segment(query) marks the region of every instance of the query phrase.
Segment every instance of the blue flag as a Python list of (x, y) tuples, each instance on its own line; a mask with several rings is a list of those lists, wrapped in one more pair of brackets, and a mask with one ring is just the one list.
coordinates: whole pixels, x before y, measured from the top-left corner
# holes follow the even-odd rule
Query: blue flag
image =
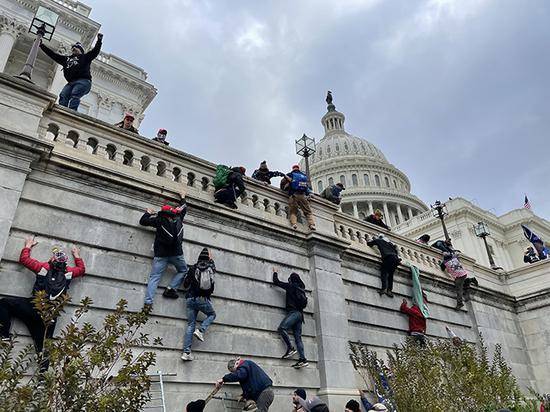
[(545, 259), (549, 256), (550, 251), (546, 246), (545, 248), (544, 242), (525, 225), (521, 225), (525, 236), (533, 245), (539, 255), (539, 259)]

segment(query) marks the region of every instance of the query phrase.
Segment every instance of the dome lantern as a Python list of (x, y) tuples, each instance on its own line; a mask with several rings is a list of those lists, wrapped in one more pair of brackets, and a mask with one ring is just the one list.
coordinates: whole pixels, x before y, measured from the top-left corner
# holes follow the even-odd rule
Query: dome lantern
[(332, 92), (328, 90), (326, 99), (327, 107), (327, 113), (322, 117), (321, 122), (325, 130), (325, 136), (331, 133), (341, 132), (345, 132), (344, 126), (345, 118), (344, 114), (337, 111), (333, 102)]

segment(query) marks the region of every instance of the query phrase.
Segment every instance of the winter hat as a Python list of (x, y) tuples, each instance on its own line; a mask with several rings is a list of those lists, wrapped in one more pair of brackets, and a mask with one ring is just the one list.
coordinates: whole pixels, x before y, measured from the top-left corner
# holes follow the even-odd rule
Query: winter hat
[(295, 170), (300, 170), (300, 166), (296, 164), (292, 166), (292, 170), (294, 171)]
[(360, 412), (360, 407), (359, 403), (355, 400), (351, 399), (353, 400), (349, 400), (345, 406), (346, 409), (349, 409), (354, 412)]
[(265, 160), (261, 162), (260, 165), (260, 169), (268, 169), (268, 167), (266, 162)]
[(316, 407), (321, 405), (325, 405), (318, 397), (314, 397), (306, 401), (305, 399), (299, 398), (298, 401), (299, 403), (306, 412), (310, 412)]
[(305, 400), (307, 398), (306, 391), (302, 388), (298, 388), (293, 392), (302, 399)]
[(79, 42), (78, 42), (73, 45), (72, 44), (72, 48), (76, 48), (80, 50), (83, 55), (85, 52), (83, 47), (81, 43)]
[(210, 260), (209, 253), (208, 249), (205, 246), (200, 253), (198, 259), (198, 261), (208, 261)]
[(340, 183), (336, 183), (336, 186), (340, 187), (342, 190), (345, 190), (345, 188), (343, 184), (339, 182)]
[(190, 402), (186, 407), (186, 412), (203, 412), (206, 404), (204, 400), (198, 400), (196, 401)]
[(386, 406), (384, 404), (380, 403), (377, 403), (373, 405), (371, 410), (368, 412), (387, 412), (388, 410)]
[(242, 166), (240, 166), (239, 169), (241, 174), (245, 175), (246, 171), (246, 168)]
[(162, 128), (160, 128), (157, 133), (157, 134), (161, 134), (166, 136), (167, 134), (167, 130)]

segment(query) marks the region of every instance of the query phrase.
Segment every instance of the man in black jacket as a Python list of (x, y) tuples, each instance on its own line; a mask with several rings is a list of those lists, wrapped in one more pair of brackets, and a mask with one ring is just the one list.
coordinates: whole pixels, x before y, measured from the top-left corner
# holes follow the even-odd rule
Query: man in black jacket
[(64, 87), (59, 96), (59, 104), (77, 111), (82, 97), (91, 91), (92, 79), (90, 69), (91, 63), (99, 54), (102, 44), (103, 35), (99, 32), (95, 46), (87, 53), (85, 53), (82, 45), (78, 42), (72, 46), (72, 54), (69, 56), (64, 56), (56, 53), (45, 45), (41, 43), (40, 47), (48, 56), (63, 67), (64, 76), (68, 83)]
[(384, 217), (382, 213), (379, 209), (378, 209), (374, 211), (374, 213), (366, 217), (365, 220), (367, 222), (378, 226), (383, 228), (387, 230), (391, 230), (383, 221)]
[[(185, 334), (182, 360), (187, 361), (193, 360), (191, 353), (191, 348), (193, 336), (202, 342), (204, 341), (204, 334), (216, 317), (210, 298), (214, 290), (215, 283), (214, 276), (216, 270), (215, 265), (207, 248), (203, 248), (200, 253), (196, 264), (189, 267), (188, 272), (184, 280), (184, 287), (187, 291), (186, 298), (186, 305), (188, 326)], [(202, 322), (200, 328), (196, 329), (196, 321), (199, 311), (207, 316)]]
[(381, 288), (379, 291), (379, 295), (385, 294), (390, 297), (393, 297), (392, 288), (393, 290), (393, 275), (400, 261), (398, 253), (397, 247), (386, 238), (383, 234), (379, 234), (378, 237), (368, 241), (367, 245), (371, 247), (378, 246), (382, 258), (381, 273)]
[(265, 160), (260, 163), (260, 167), (253, 172), (252, 177), (253, 179), (264, 182), (265, 184), (270, 185), (272, 177), (285, 177), (284, 173), (277, 171), (270, 171)]
[(298, 273), (291, 273), (288, 279), (288, 283), (279, 281), (277, 271), (273, 267), (273, 283), (286, 291), (286, 304), (285, 306), (287, 314), (279, 326), (278, 331), (282, 338), (286, 346), (286, 351), (282, 358), (286, 360), (296, 354), (296, 350), (291, 344), (287, 330), (292, 330), (299, 356), (299, 361), (292, 366), (297, 369), (308, 366), (308, 363), (304, 353), (304, 348), (302, 340), (302, 323), (304, 323), (304, 318), (303, 311), (307, 305), (307, 298), (305, 292), (305, 286)]
[(161, 210), (156, 213), (152, 209), (147, 209), (145, 214), (141, 218), (139, 224), (145, 226), (150, 226), (156, 228), (156, 234), (154, 244), (154, 257), (150, 276), (144, 301), (144, 307), (151, 310), (155, 293), (159, 282), (169, 263), (175, 266), (177, 272), (174, 276), (168, 288), (164, 291), (163, 296), (169, 298), (177, 299), (178, 295), (176, 291), (177, 287), (181, 284), (188, 269), (183, 254), (182, 246), (183, 236), (183, 220), (187, 210), (187, 205), (184, 198), (185, 193), (182, 193), (180, 203), (178, 207), (174, 207), (167, 205), (162, 206)]
[(238, 207), (235, 202), (237, 198), (245, 193), (245, 187), (243, 179), (246, 169), (242, 167), (234, 167), (228, 177), (226, 185), (220, 189), (216, 191), (214, 195), (216, 204), (217, 203), (225, 204), (224, 205), (233, 209), (237, 209)]

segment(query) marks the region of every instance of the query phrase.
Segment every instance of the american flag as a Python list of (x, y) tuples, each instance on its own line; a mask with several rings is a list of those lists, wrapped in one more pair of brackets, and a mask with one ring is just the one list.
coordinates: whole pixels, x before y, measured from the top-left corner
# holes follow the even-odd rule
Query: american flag
[(524, 204), (524, 208), (531, 209), (531, 205), (529, 201), (527, 196), (525, 194)]

